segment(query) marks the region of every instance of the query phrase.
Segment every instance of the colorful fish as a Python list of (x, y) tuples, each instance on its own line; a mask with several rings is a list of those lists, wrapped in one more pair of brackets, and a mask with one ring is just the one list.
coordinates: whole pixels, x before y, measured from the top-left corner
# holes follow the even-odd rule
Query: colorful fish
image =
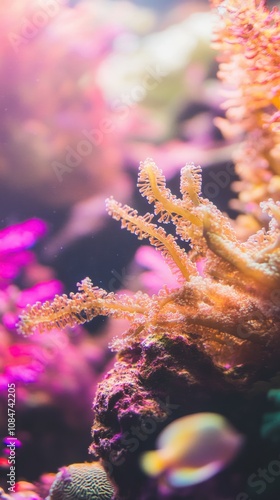
[(213, 413), (199, 413), (186, 416), (176, 420), (166, 427), (159, 436), (157, 443), (158, 450), (146, 452), (142, 455), (141, 466), (144, 472), (148, 475), (156, 477), (162, 477), (169, 486), (177, 488), (190, 486), (204, 481), (212, 477), (229, 464), (239, 451), (244, 440), (242, 435), (237, 432), (223, 416)]

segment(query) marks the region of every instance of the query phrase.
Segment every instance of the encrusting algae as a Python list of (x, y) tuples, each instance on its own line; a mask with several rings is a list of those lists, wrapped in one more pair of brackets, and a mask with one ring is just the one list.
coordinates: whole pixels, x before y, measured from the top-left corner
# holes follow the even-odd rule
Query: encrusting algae
[(114, 367), (99, 385), (95, 398), (92, 453), (101, 458), (119, 488), (119, 498), (136, 498), (141, 486), (129, 476), (138, 465), (138, 453), (145, 442), (144, 438), (134, 442), (137, 429), (147, 426), (147, 419), (152, 418), (158, 433), (162, 424), (196, 409), (202, 410), (224, 395), (241, 392), (259, 378), (271, 377), (279, 369), (280, 327), (280, 203), (269, 200), (262, 203), (262, 208), (270, 218), (269, 230), (261, 230), (244, 242), (238, 240), (228, 218), (209, 201), (201, 197), (201, 169), (189, 163), (181, 171), (181, 198), (176, 198), (166, 186), (163, 174), (150, 158), (140, 165), (138, 184), (141, 194), (154, 205), (159, 224), (173, 222), (180, 240), (190, 242), (191, 250), (187, 253), (163, 227), (154, 223), (152, 213), (142, 216), (128, 206), (122, 206), (112, 198), (107, 200), (107, 210), (116, 220), (121, 220), (122, 226), (137, 235), (139, 239), (147, 238), (159, 250), (178, 277), (178, 289), (162, 288), (158, 295), (151, 296), (138, 291), (134, 296), (110, 293), (93, 286), (88, 277), (78, 285), (80, 292), (56, 297), (53, 302), (39, 303), (29, 307), (21, 317), (20, 330), (26, 336), (36, 329), (42, 331), (85, 322), (100, 314), (129, 319), (131, 323), (129, 330), (111, 344), (117, 352), (117, 360)]

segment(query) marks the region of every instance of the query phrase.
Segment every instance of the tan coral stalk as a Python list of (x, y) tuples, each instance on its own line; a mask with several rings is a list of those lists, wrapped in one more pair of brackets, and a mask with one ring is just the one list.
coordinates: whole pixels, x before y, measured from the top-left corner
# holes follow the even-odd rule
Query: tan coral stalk
[[(162, 253), (172, 270), (178, 271), (178, 288), (171, 291), (165, 287), (152, 298), (140, 291), (132, 297), (122, 294), (116, 295), (93, 286), (88, 278), (79, 284), (79, 293), (55, 298), (52, 303), (36, 304), (22, 314), (20, 328), (25, 335), (37, 328), (41, 330), (83, 323), (100, 314), (126, 318), (131, 322), (129, 334), (112, 344), (116, 350), (151, 335), (176, 334), (183, 335), (187, 342), (195, 342), (198, 348), (208, 353), (219, 365), (227, 366), (229, 359), (235, 358), (235, 362), (245, 361), (243, 353), (247, 352), (246, 344), (251, 343), (262, 346), (270, 346), (265, 355), (270, 356), (272, 351), (279, 343), (279, 305), (272, 300), (273, 292), (280, 287), (280, 204), (271, 200), (261, 206), (271, 219), (269, 231), (262, 230), (242, 244), (238, 240), (227, 218), (209, 201), (200, 197), (201, 175), (200, 170), (190, 163), (182, 170), (181, 181), (182, 198), (177, 198), (166, 188), (163, 174), (151, 159), (147, 159), (140, 167), (138, 183), (141, 191), (155, 207), (155, 212), (162, 222), (173, 222), (181, 239), (190, 240), (193, 249), (188, 253), (178, 245), (174, 237), (155, 223), (151, 223), (153, 215), (149, 213), (142, 217), (128, 206), (122, 206), (111, 198), (107, 202), (107, 209), (114, 218), (121, 221), (123, 227), (136, 234), (140, 239), (147, 238)], [(203, 276), (198, 273), (197, 264), (203, 258), (205, 262)]]

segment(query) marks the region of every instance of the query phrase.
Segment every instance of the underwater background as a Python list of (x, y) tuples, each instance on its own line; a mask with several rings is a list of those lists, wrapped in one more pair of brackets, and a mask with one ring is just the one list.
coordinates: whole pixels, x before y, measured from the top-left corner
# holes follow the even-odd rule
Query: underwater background
[[(280, 253), (280, 123), (280, 15), (277, 3), (254, 0), (203, 1), (51, 0), (1, 0), (0, 7), (0, 321), (0, 483), (2, 499), (138, 499), (279, 500), (280, 496)], [(153, 211), (152, 203), (159, 223), (143, 215)]]

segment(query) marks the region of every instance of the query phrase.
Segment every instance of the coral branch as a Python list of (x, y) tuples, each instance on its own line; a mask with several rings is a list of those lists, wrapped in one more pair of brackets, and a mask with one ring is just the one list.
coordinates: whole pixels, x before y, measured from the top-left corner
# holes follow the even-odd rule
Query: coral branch
[(186, 281), (190, 276), (196, 274), (196, 268), (187, 257), (185, 253), (177, 244), (173, 236), (169, 234), (168, 236), (162, 227), (157, 227), (156, 224), (151, 224), (151, 220), (154, 216), (148, 213), (144, 216), (138, 216), (137, 210), (134, 210), (127, 206), (122, 206), (112, 198), (109, 198), (106, 203), (108, 212), (113, 218), (122, 222), (122, 227), (137, 235), (139, 239), (148, 238), (151, 244), (160, 250), (167, 263), (175, 270), (173, 262)]
[(99, 315), (110, 315), (119, 318), (124, 317), (132, 320), (136, 314), (141, 315), (147, 315), (152, 300), (145, 294), (139, 292), (132, 298), (125, 295), (118, 296), (101, 289), (97, 287), (93, 287), (90, 279), (86, 278), (78, 285), (79, 293), (71, 293), (69, 298), (65, 295), (55, 297), (52, 303), (48, 301), (43, 304), (39, 302), (27, 308), (25, 312), (20, 317), (20, 332), (26, 335), (31, 333), (38, 328), (40, 332), (57, 327), (62, 328), (87, 322)]
[[(219, 59), (220, 63), (218, 75), (224, 84), (226, 99), (223, 106), (226, 110), (227, 119), (217, 118), (215, 122), (221, 129), (227, 137), (244, 137), (244, 142), (235, 154), (236, 170), (241, 180), (234, 184), (234, 188), (239, 194), (239, 200), (232, 200), (232, 206), (258, 220), (260, 227), (266, 220), (259, 208), (259, 203), (266, 199), (279, 200), (280, 190), (280, 115), (279, 111), (280, 101), (280, 60), (279, 47), (280, 11), (276, 6), (270, 11), (264, 6), (266, 2), (254, 0), (244, 2), (240, 0), (229, 0), (225, 2), (218, 0), (212, 0), (212, 6), (217, 7), (220, 14), (220, 20), (215, 30), (213, 46), (219, 51)], [(243, 215), (240, 221), (252, 220)]]

